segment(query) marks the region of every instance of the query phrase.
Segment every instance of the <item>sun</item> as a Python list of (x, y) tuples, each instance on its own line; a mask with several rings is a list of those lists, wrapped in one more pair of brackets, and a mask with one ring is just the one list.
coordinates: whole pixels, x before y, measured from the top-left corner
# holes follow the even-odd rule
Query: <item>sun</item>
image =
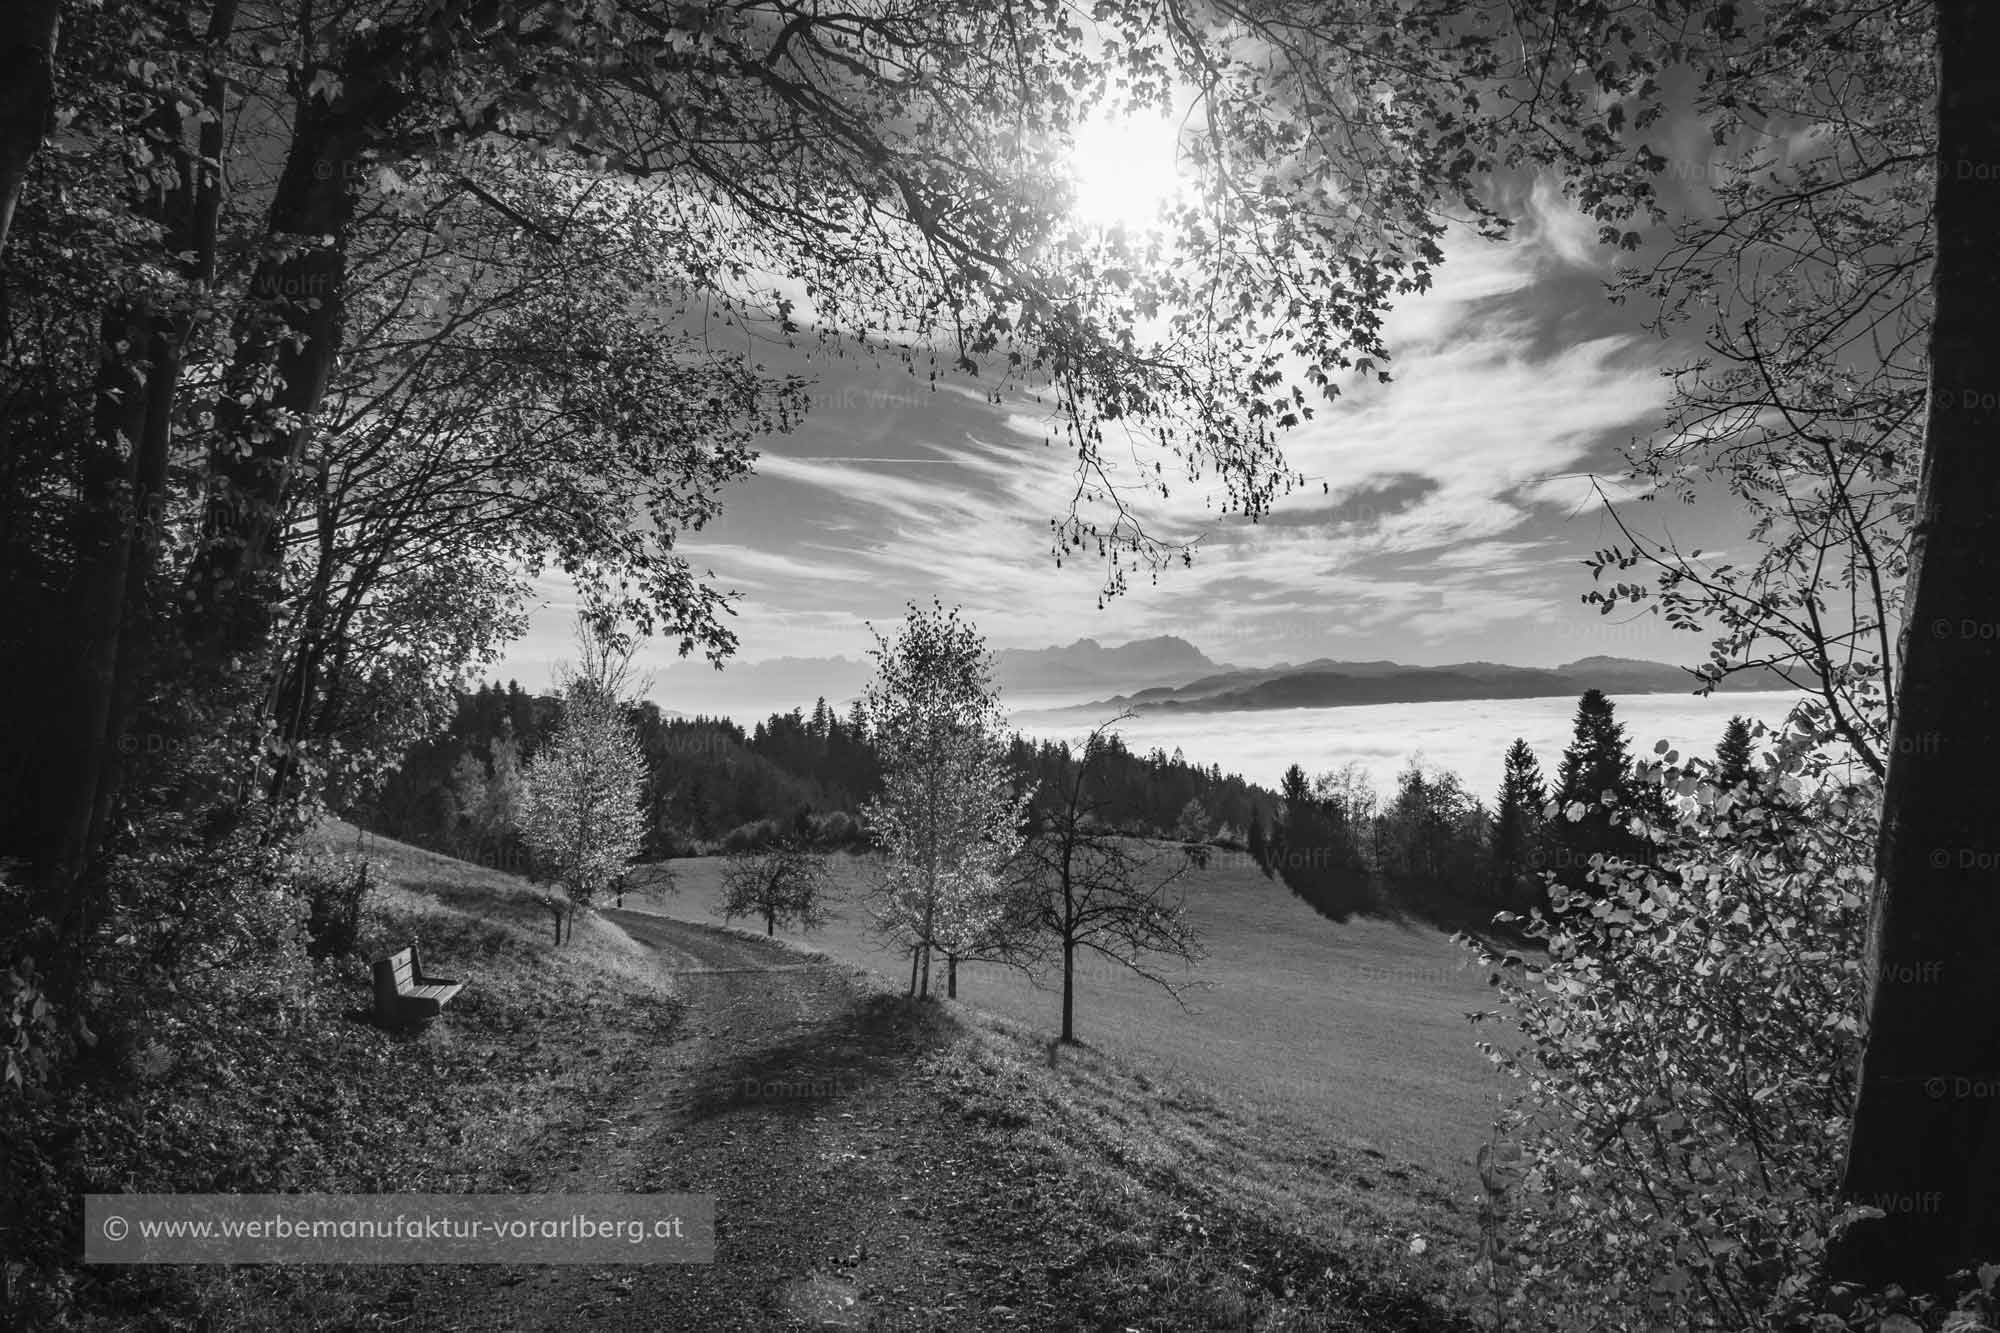
[(1071, 157), (1075, 216), (1087, 225), (1108, 229), (1118, 226), (1137, 231), (1158, 223), (1161, 211), (1186, 185), (1180, 170), (1179, 123), (1169, 116), (1142, 112), (1130, 115), (1092, 115), (1076, 127)]

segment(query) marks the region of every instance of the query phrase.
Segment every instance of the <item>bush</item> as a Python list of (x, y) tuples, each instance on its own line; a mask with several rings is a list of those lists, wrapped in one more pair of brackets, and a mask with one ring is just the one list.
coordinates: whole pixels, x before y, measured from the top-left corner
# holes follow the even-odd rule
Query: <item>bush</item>
[(307, 954), (314, 958), (340, 958), (355, 951), (367, 898), (372, 888), (370, 863), (362, 856), (346, 856), (306, 860), (290, 875), (292, 889), (306, 904)]
[(1505, 1008), (1476, 1018), (1507, 1018), (1528, 1039), (1521, 1047), (1481, 1042), (1488, 1057), (1529, 1086), (1499, 1125), (1507, 1145), (1485, 1162), (1489, 1197), (1518, 1194), (1518, 1207), (1495, 1205), (1489, 1219), (1512, 1234), (1489, 1234), (1476, 1277), (1523, 1327), (1732, 1329), (1768, 1326), (1812, 1307), (1825, 1241), (1841, 1222), (1836, 1192), (1854, 1086), (1864, 985), (1862, 961), (1880, 786), (1828, 782), (1814, 737), (1786, 737), (1781, 768), (1761, 791), (1724, 791), (1705, 781), (1703, 765), (1640, 767), (1672, 797), (1673, 823), (1651, 865), (1594, 859), (1589, 892), (1570, 893), (1551, 882), (1551, 914), (1536, 914), (1524, 930), (1547, 945), (1545, 962), (1480, 949)]
[(858, 821), (846, 811), (834, 811), (815, 817), (812, 833), (813, 843), (824, 848), (836, 848), (852, 846), (865, 840), (865, 833)]
[(782, 831), (776, 823), (768, 818), (744, 823), (731, 830), (722, 841), (725, 852), (734, 853), (762, 850), (771, 846), (779, 840)]
[(57, 945), (54, 925), (41, 913), (25, 881), (23, 862), (0, 862), (0, 1097), (41, 1087), (75, 1051), (77, 1038), (89, 1031), (74, 1014), (64, 1021), (64, 1006), (48, 990), (36, 960), (54, 955)]

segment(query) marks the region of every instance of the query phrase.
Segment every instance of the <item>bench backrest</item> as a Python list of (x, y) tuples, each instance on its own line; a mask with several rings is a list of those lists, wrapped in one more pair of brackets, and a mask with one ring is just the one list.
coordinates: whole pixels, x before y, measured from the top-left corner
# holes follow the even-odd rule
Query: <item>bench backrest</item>
[(407, 947), (392, 954), (382, 962), (387, 964), (394, 989), (399, 993), (407, 991), (416, 985), (415, 972), (414, 951)]

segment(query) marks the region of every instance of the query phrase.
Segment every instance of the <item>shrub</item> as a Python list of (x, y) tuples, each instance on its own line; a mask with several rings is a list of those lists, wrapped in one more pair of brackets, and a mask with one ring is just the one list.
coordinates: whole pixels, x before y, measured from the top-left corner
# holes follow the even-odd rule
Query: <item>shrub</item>
[(762, 819), (744, 823), (731, 830), (722, 841), (725, 852), (733, 853), (762, 850), (771, 846), (778, 841), (781, 831), (775, 822), (769, 819)]
[(306, 902), (306, 951), (312, 958), (338, 958), (352, 953), (357, 945), (362, 915), (372, 886), (370, 862), (361, 856), (347, 856), (304, 860), (291, 875), (292, 890)]
[(816, 845), (826, 848), (835, 848), (852, 846), (864, 840), (865, 834), (859, 822), (849, 812), (836, 810), (817, 817), (813, 831), (813, 840)]
[(60, 1001), (49, 993), (36, 959), (50, 957), (56, 949), (56, 931), (33, 899), (20, 861), (0, 862), (0, 1097), (41, 1087), (75, 1051), (76, 1038), (89, 1032), (74, 1015), (65, 1023)]
[(1529, 1085), (1499, 1126), (1518, 1156), (1518, 1207), (1493, 1209), (1513, 1234), (1484, 1248), (1476, 1277), (1530, 1328), (1754, 1328), (1809, 1307), (1826, 1239), (1839, 1222), (1836, 1192), (1858, 1053), (1869, 874), (1879, 807), (1879, 786), (1833, 782), (1810, 735), (1781, 743), (1781, 765), (1763, 789), (1725, 792), (1706, 780), (1701, 763), (1641, 766), (1671, 799), (1671, 824), (1649, 865), (1593, 857), (1589, 891), (1569, 893), (1551, 881), (1552, 908), (1524, 928), (1548, 948), (1538, 964), (1481, 948), (1504, 1008), (1475, 1018), (1507, 1018), (1527, 1039), (1517, 1049), (1482, 1041), (1487, 1057)]

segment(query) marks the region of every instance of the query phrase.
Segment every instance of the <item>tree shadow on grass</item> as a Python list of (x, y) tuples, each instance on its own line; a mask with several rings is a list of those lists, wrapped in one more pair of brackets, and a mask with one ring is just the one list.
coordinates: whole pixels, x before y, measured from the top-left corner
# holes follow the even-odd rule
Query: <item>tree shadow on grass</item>
[(525, 885), (518, 889), (500, 888), (488, 883), (465, 883), (446, 876), (435, 877), (416, 875), (399, 881), (405, 889), (432, 899), (444, 906), (478, 918), (526, 928), (543, 935), (549, 933), (548, 912)]
[(1512, 909), (1483, 895), (1458, 893), (1436, 885), (1399, 884), (1391, 886), (1384, 896), (1383, 916), (1413, 929), (1431, 928), (1448, 934), (1462, 933), (1496, 949), (1513, 950), (1534, 942), (1513, 926), (1494, 923), (1495, 914)]
[(1516, 949), (1534, 942), (1514, 928), (1493, 922), (1494, 915), (1508, 908), (1485, 895), (1431, 883), (1308, 870), (1296, 871), (1281, 868), (1279, 878), (1307, 905), (1323, 917), (1342, 925), (1359, 917), (1390, 922), (1413, 931), (1429, 929), (1449, 934), (1463, 933), (1498, 949)]
[(892, 995), (875, 994), (861, 997), (808, 1030), (780, 1043), (748, 1050), (710, 1070), (692, 1088), (687, 1114), (696, 1121), (755, 1107), (782, 1116), (809, 1116), (856, 1097), (876, 1084), (895, 1079), (914, 1060), (951, 1040), (951, 1024), (934, 1006)]

